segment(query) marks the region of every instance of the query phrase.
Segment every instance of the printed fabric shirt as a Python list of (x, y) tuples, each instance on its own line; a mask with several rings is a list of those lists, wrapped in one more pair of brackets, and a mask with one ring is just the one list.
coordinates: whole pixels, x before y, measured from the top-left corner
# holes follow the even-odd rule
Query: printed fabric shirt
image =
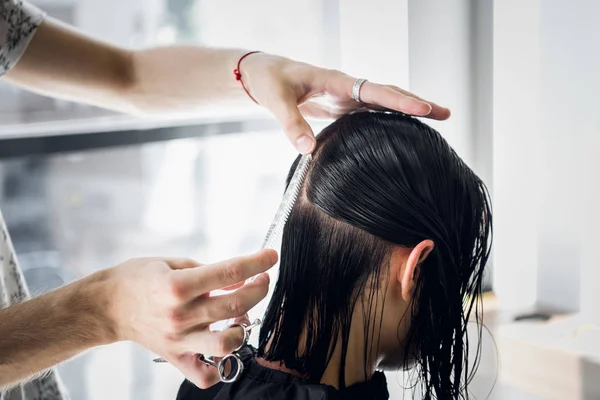
[[(45, 17), (43, 13), (31, 5), (18, 0), (0, 0), (0, 78), (10, 70), (18, 61), (27, 47), (37, 28)], [(0, 309), (16, 304), (31, 297), (18, 262), (2, 213), (0, 211)], [(68, 398), (58, 375), (55, 370), (50, 370), (41, 377), (32, 381), (17, 386), (11, 389), (0, 393), (0, 400), (64, 400)]]

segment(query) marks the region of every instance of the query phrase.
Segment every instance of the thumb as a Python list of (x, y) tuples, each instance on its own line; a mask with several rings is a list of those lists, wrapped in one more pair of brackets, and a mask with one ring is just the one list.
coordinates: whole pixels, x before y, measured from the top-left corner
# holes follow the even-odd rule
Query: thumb
[(286, 135), (294, 147), (303, 155), (311, 153), (315, 149), (316, 142), (314, 134), (310, 126), (303, 117), (298, 108), (297, 100), (292, 93), (274, 100), (271, 104), (266, 106), (274, 115), (278, 120), (282, 126)]

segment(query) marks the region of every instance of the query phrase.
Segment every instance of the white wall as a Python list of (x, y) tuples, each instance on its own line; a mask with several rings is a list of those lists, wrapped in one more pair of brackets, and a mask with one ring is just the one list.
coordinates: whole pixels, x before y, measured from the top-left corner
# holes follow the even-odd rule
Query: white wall
[(493, 63), (493, 125), (494, 133), (493, 142), (494, 222), (495, 226), (494, 259), (494, 289), (502, 307), (522, 308), (534, 305), (536, 300), (538, 255), (537, 244), (537, 220), (540, 201), (539, 167), (541, 135), (540, 126), (540, 48), (540, 1), (503, 0), (494, 2)]
[(598, 208), (600, 201), (600, 114), (598, 110), (600, 87), (600, 26), (597, 19), (600, 14), (600, 2), (593, 0), (579, 0), (567, 2), (556, 0), (545, 0), (541, 11), (542, 21), (542, 63), (544, 132), (547, 154), (549, 197), (554, 201), (545, 203), (544, 215), (545, 249), (560, 249), (560, 254), (541, 267), (539, 302), (560, 306), (566, 302), (569, 309), (578, 308), (588, 317), (595, 316), (600, 321), (600, 262), (598, 251), (600, 214)]
[(409, 0), (409, 62), (410, 90), (420, 96), (448, 107), (452, 110), (452, 117), (445, 122), (426, 121), (441, 132), (461, 157), (469, 164), (473, 164), (472, 88), (473, 84), (471, 30), (471, 2), (467, 0), (438, 1), (434, 0)]
[(470, 37), (471, 43), (471, 80), (472, 96), (471, 107), (472, 133), (473, 167), (488, 187), (489, 191), (493, 194), (493, 14), (494, 0), (471, 0), (471, 33)]
[(362, 0), (342, 0), (340, 4), (340, 41), (341, 69), (345, 72), (354, 76), (368, 79), (375, 82), (394, 84), (401, 87), (407, 87), (409, 74), (408, 53), (408, 0), (375, 0), (367, 2)]
[(592, 0), (565, 2), (557, 0), (537, 1), (504, 0), (495, 2), (494, 13), (494, 186), (496, 237), (495, 247), (496, 263), (495, 286), (501, 306), (522, 308), (532, 304), (562, 311), (595, 310), (600, 302), (597, 247), (599, 214), (598, 210), (598, 150), (600, 126), (597, 107), (600, 88), (600, 29), (596, 20), (600, 12), (600, 3)]
[[(410, 90), (423, 97), (448, 107), (453, 111), (450, 120), (440, 122), (427, 120), (426, 122), (440, 131), (457, 152), (481, 178), (493, 193), (493, 123), (492, 94), (493, 84), (492, 67), (493, 55), (492, 51), (493, 35), (493, 0), (456, 0), (441, 2), (433, 0), (409, 0), (409, 60)], [(491, 285), (493, 259), (486, 266), (485, 285)]]

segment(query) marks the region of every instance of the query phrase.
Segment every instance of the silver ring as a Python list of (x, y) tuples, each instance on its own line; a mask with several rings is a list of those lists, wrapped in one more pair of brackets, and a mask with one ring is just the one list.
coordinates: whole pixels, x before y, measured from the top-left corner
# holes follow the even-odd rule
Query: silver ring
[(362, 102), (360, 98), (360, 94), (361, 86), (368, 80), (360, 78), (359, 78), (355, 80), (355, 81), (352, 88), (352, 98), (357, 102)]
[(233, 323), (229, 325), (228, 325), (226, 329), (237, 327), (241, 327), (243, 329), (244, 333), (244, 338), (241, 344), (233, 351), (236, 352), (242, 349), (247, 343), (250, 337), (251, 331), (252, 330), (248, 329), (248, 325), (244, 323)]
[[(243, 362), (237, 354), (233, 353), (228, 355), (219, 361), (218, 366), (219, 377), (220, 381), (226, 383), (236, 382), (244, 370), (244, 366)], [(232, 372), (234, 367), (233, 363), (235, 362), (237, 363), (237, 367), (234, 372), (232, 376), (225, 376), (226, 361), (231, 359), (231, 364)]]

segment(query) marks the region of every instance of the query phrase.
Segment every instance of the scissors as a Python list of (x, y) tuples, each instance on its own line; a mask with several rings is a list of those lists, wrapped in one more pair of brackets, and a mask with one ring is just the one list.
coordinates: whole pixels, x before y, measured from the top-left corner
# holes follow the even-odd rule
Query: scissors
[[(217, 368), (220, 381), (226, 383), (236, 382), (240, 377), (244, 370), (244, 364), (242, 359), (238, 352), (247, 345), (253, 328), (255, 328), (261, 325), (262, 321), (260, 319), (256, 319), (253, 323), (249, 325), (239, 322), (233, 323), (227, 326), (226, 329), (237, 327), (243, 328), (244, 334), (244, 338), (241, 344), (237, 348), (217, 362), (212, 356), (207, 357), (199, 353), (197, 359), (207, 365)], [(166, 363), (167, 361), (161, 358), (152, 360), (156, 363)], [(230, 366), (229, 372), (226, 367)]]

